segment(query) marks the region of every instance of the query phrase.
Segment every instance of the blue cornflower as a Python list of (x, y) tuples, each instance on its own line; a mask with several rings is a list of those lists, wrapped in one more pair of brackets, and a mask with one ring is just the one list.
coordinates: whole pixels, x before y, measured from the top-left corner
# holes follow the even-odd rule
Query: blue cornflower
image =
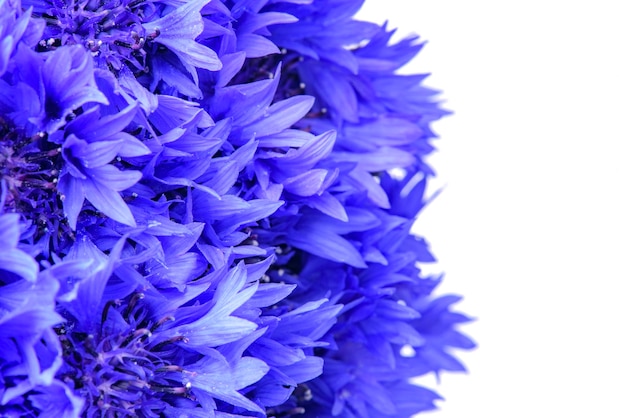
[[(57, 49), (48, 55), (37, 54), (22, 43), (19, 52), (15, 57), (15, 66), (11, 79), (11, 84), (5, 82), (2, 104), (18, 127), (23, 129), (29, 134), (41, 132), (52, 134), (64, 125), (67, 117), (80, 107), (88, 103), (98, 103), (109, 104), (106, 98), (98, 89), (95, 82), (92, 57), (81, 46), (69, 46)], [(20, 98), (17, 108), (11, 108), (16, 104), (10, 96)]]
[[(23, 416), (28, 410), (27, 403), (33, 404), (33, 408), (49, 416), (77, 416), (84, 403), (64, 384), (54, 378), (62, 363), (61, 348), (53, 327), (63, 322), (64, 318), (55, 311), (55, 297), (60, 285), (56, 278), (62, 276), (63, 267), (47, 270), (40, 272), (38, 263), (26, 250), (33, 250), (28, 247), (20, 248), (19, 241), (26, 225), (20, 225), (18, 214), (0, 214), (0, 345), (2, 353), (0, 360), (0, 411), (5, 411), (12, 416)], [(6, 190), (3, 183), (3, 199)]]
[[(87, 236), (80, 237), (70, 251), (67, 260), (94, 260), (80, 273), (81, 279), (74, 279), (60, 304), (67, 320), (58, 330), (64, 349), (64, 363), (57, 374), (63, 381), (71, 382), (74, 389), (86, 402), (86, 415), (95, 415), (107, 411), (122, 416), (188, 413), (194, 415), (213, 416), (219, 410), (227, 412), (250, 411), (264, 413), (255, 396), (253, 401), (240, 392), (245, 389), (248, 393), (270, 368), (262, 358), (243, 354), (247, 347), (265, 333), (266, 328), (259, 328), (259, 308), (283, 298), (286, 293), (279, 287), (264, 288), (263, 297), (255, 297), (259, 284), (253, 277), (263, 273), (265, 267), (239, 263), (229, 269), (226, 265), (205, 275), (206, 259), (199, 253), (189, 251), (198, 236), (192, 233), (186, 237), (160, 238), (161, 246), (179, 255), (174, 259), (164, 261), (165, 269), (154, 264), (149, 255), (145, 263), (135, 264), (150, 250), (130, 249), (124, 239), (117, 241), (107, 257)], [(133, 254), (126, 260), (122, 253)]]
[[(402, 346), (417, 347), (416, 361), (424, 360), (419, 353), (429, 353), (426, 330), (416, 327), (423, 313), (411, 302), (430, 300), (433, 279), (422, 277), (414, 261), (430, 262), (434, 260), (423, 240), (411, 236), (409, 231), (414, 218), (422, 207), (425, 182), (409, 181), (420, 175), (433, 175), (432, 171), (422, 162), (422, 156), (431, 152), (429, 123), (445, 114), (430, 97), (436, 92), (419, 86), (423, 76), (397, 76), (393, 72), (419, 51), (420, 46), (410, 39), (388, 47), (390, 31), (349, 19), (358, 3), (329, 1), (288, 8), (289, 12), (301, 19), (297, 23), (272, 29), (272, 41), (287, 49), (285, 59), (292, 63), (282, 80), (281, 88), (288, 92), (296, 86), (317, 98), (314, 108), (297, 126), (318, 134), (333, 128), (338, 133), (333, 151), (319, 164), (339, 168), (338, 177), (328, 190), (344, 210), (345, 219), (316, 207), (300, 212), (301, 218), (282, 210), (276, 213), (272, 229), (258, 233), (262, 237), (286, 250), (289, 256), (274, 272), (284, 270), (300, 284), (291, 297), (307, 298), (328, 292), (345, 306), (330, 334), (334, 337), (335, 347), (318, 353), (326, 360), (322, 375), (308, 385), (314, 395), (310, 402), (296, 401), (312, 416), (407, 416), (433, 407), (438, 395), (417, 387), (412, 394), (423, 398), (416, 403), (391, 395), (389, 388), (408, 387), (405, 379), (439, 369), (441, 364), (428, 363), (430, 367), (411, 367), (399, 372), (398, 363)], [(445, 353), (445, 346), (458, 346), (457, 335), (438, 340), (437, 353)], [(404, 168), (409, 172), (403, 181), (396, 181), (383, 173), (394, 168)], [(461, 366), (440, 354), (450, 369), (462, 370)], [(471, 348), (474, 344), (465, 338), (462, 348)], [(406, 406), (402, 412), (394, 404), (400, 401)], [(323, 30), (341, 25), (337, 31)]]
[[(132, 223), (132, 219), (114, 204), (115, 199), (122, 200), (108, 191), (110, 185), (116, 192), (139, 180), (137, 176), (120, 174), (116, 177), (127, 177), (126, 183), (120, 186), (119, 182), (98, 188), (97, 184), (111, 181), (118, 170), (107, 164), (118, 155), (134, 156), (148, 151), (137, 139), (101, 128), (119, 118), (104, 118), (100, 126), (96, 123), (99, 106), (109, 104), (109, 100), (98, 87), (91, 55), (80, 46), (64, 46), (44, 55), (36, 52), (23, 40), (18, 46), (5, 75), (0, 81), (0, 109), (3, 113), (1, 154), (3, 178), (8, 189), (8, 195), (3, 204), (27, 217), (40, 227), (33, 239), (41, 242), (46, 252), (49, 246), (45, 241), (50, 241), (53, 248), (64, 249), (68, 244), (85, 196), (98, 208), (120, 221)], [(69, 181), (70, 175), (81, 180)], [(93, 179), (100, 175), (100, 183)], [(109, 178), (102, 180), (103, 174)], [(62, 203), (67, 198), (67, 204)]]
[(337, 174), (336, 170), (318, 167), (317, 163), (328, 155), (332, 149), (336, 135), (332, 130), (317, 136), (289, 128), (308, 113), (314, 102), (312, 97), (304, 95), (295, 96), (271, 103), (278, 87), (281, 73), (279, 68), (271, 79), (258, 81), (242, 85), (233, 85), (217, 90), (210, 107), (210, 111), (215, 117), (232, 119), (232, 126), (228, 141), (237, 145), (253, 140), (257, 150), (253, 167), (249, 167), (254, 173), (249, 191), (260, 198), (297, 200), (312, 205), (321, 200), (326, 189), (334, 180)]
[[(324, 371), (320, 377), (306, 384), (313, 396), (311, 400), (291, 399), (306, 411), (305, 416), (407, 416), (436, 407), (433, 402), (440, 397), (432, 391), (410, 385), (407, 379), (430, 372), (443, 370), (462, 371), (464, 367), (447, 352), (448, 347), (471, 349), (475, 344), (455, 329), (455, 325), (469, 321), (468, 317), (448, 311), (451, 304), (459, 300), (455, 296), (433, 300), (430, 295), (440, 280), (422, 276), (415, 263), (434, 261), (424, 240), (409, 235), (412, 219), (424, 205), (423, 196), (425, 181), (417, 182), (410, 176), (400, 181), (385, 175), (380, 185), (388, 192), (392, 209), (385, 211), (371, 206), (364, 195), (359, 207), (348, 206), (348, 222), (344, 223), (321, 214), (307, 216), (307, 222), (315, 222), (322, 236), (331, 241), (328, 233), (345, 236), (344, 250), (328, 251), (302, 245), (307, 254), (300, 250), (289, 250), (291, 255), (281, 267), (284, 271), (274, 271), (271, 276), (296, 280), (299, 285), (285, 303), (294, 298), (300, 300), (326, 294), (344, 305), (336, 324), (330, 331), (335, 344), (316, 353), (324, 358)], [(359, 259), (366, 262), (367, 268), (349, 265)], [(404, 347), (413, 347), (414, 355), (408, 358), (404, 353)], [(350, 257), (347, 262), (338, 258), (342, 254)], [(294, 234), (287, 233), (286, 241), (293, 240)], [(400, 387), (404, 388), (399, 394), (394, 391)], [(346, 252), (352, 246), (352, 255)]]
[(135, 227), (135, 222), (128, 207), (119, 194), (136, 183), (142, 176), (139, 171), (129, 170), (122, 170), (110, 163), (117, 157), (131, 158), (150, 154), (150, 150), (135, 138), (122, 131), (134, 117), (135, 108), (130, 106), (117, 114), (100, 118), (99, 109), (95, 107), (79, 116), (67, 126), (63, 133), (64, 139), (54, 135), (50, 140), (61, 144), (61, 151), (64, 163), (59, 179), (58, 189), (64, 201), (64, 207), (70, 227), (74, 229), (85, 198), (98, 210), (116, 221)]
[[(422, 48), (413, 37), (390, 46), (391, 30), (351, 19), (361, 0), (270, 1), (264, 0), (166, 0), (148, 1), (0, 0), (0, 186), (0, 411), (10, 416), (77, 416), (328, 417), (407, 416), (433, 407), (439, 396), (408, 381), (421, 373), (464, 370), (447, 347), (473, 348), (473, 342), (455, 329), (470, 318), (450, 310), (458, 296), (432, 297), (440, 278), (424, 276), (415, 263), (434, 261), (425, 239), (410, 235), (410, 226), (426, 202), (423, 195), (431, 170), (422, 160), (432, 149), (430, 123), (445, 114), (423, 83), (424, 76), (396, 76), (395, 71)], [(400, 180), (387, 174), (398, 167), (407, 174)]]
[(124, 0), (80, 2), (72, 0), (53, 1), (43, 0), (23, 0), (24, 6), (33, 6), (33, 16), (45, 18), (46, 25), (38, 48), (45, 51), (64, 45), (81, 45), (92, 53), (95, 67), (108, 70), (115, 74), (124, 93), (142, 102), (146, 110), (153, 110), (149, 103), (150, 92), (160, 83), (192, 97), (201, 97), (202, 93), (197, 87), (198, 80), (197, 69), (218, 70), (223, 65), (214, 51), (202, 43), (203, 21), (201, 11), (208, 1), (198, 0), (183, 2), (162, 2)]

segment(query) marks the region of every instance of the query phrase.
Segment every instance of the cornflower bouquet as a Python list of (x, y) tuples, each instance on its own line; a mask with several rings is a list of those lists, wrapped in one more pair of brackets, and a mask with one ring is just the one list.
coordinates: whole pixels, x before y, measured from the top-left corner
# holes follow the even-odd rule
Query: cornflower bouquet
[(464, 370), (447, 348), (471, 349), (474, 343), (455, 328), (469, 318), (450, 310), (458, 296), (431, 296), (441, 278), (422, 274), (417, 263), (434, 261), (425, 241), (409, 232), (425, 202), (424, 189), (433, 172), (423, 160), (432, 150), (430, 123), (446, 114), (434, 99), (436, 92), (421, 85), (424, 75), (399, 75), (395, 72), (422, 48), (415, 36), (393, 44), (388, 27), (352, 19), (363, 0), (0, 0), (0, 416), (5, 417), (406, 417), (434, 408), (437, 393), (412, 383), (411, 378), (432, 372)]

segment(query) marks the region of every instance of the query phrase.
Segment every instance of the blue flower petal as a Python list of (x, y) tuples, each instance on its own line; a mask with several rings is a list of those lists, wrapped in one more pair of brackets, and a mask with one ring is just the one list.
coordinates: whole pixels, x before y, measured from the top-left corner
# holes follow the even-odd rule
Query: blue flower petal
[(157, 33), (155, 41), (167, 47), (178, 56), (185, 67), (192, 75), (197, 85), (198, 81), (196, 67), (214, 71), (219, 70), (222, 66), (219, 59), (213, 50), (195, 41), (196, 37), (202, 32), (203, 26), (202, 18), (200, 11), (207, 2), (206, 0), (194, 0), (187, 2), (161, 18), (144, 24), (143, 27), (150, 33)]

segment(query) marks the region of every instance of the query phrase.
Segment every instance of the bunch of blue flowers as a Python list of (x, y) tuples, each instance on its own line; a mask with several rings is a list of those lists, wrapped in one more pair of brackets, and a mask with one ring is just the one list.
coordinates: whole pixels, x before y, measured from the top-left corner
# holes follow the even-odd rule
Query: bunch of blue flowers
[(422, 48), (415, 37), (391, 44), (387, 27), (352, 19), (363, 0), (0, 0), (0, 416), (5, 417), (405, 417), (434, 408), (438, 394), (410, 382), (412, 378), (432, 372), (464, 370), (448, 348), (471, 349), (475, 344), (455, 328), (470, 319), (450, 309), (459, 297), (431, 295), (441, 278), (423, 275), (417, 263), (434, 261), (425, 241), (409, 232), (425, 202), (424, 189), (433, 172), (423, 160), (432, 151), (430, 123), (446, 114), (421, 83), (425, 76), (395, 74)]

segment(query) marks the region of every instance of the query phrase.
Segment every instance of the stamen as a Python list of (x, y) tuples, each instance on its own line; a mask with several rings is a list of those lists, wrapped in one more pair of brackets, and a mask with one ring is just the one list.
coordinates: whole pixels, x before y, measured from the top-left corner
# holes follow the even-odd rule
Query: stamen
[(166, 365), (168, 366), (163, 366), (156, 369), (157, 372), (183, 372), (184, 370), (183, 368), (177, 365)]
[(161, 342), (155, 345), (151, 350), (152, 352), (158, 351), (164, 346), (168, 344), (174, 344), (180, 342), (185, 343), (185, 344), (189, 342), (188, 338), (184, 336), (176, 336)]
[[(102, 327), (108, 317), (108, 313), (111, 306), (118, 306), (121, 304), (121, 300), (117, 299), (112, 301), (108, 301), (105, 305), (102, 312), (101, 321)], [(64, 199), (65, 196), (61, 196), (61, 200), (65, 200)]]
[(151, 385), (150, 388), (155, 391), (158, 392), (173, 394), (179, 395), (183, 395), (187, 393), (191, 390), (191, 386), (192, 386), (190, 382), (187, 382), (184, 386), (180, 387), (171, 387), (156, 385)]
[(152, 332), (149, 330), (145, 328), (141, 328), (143, 329), (136, 330), (133, 334), (133, 338), (135, 338), (145, 336), (150, 337), (152, 336)]
[(175, 319), (173, 316), (169, 315), (161, 319), (151, 327), (151, 331), (153, 332), (160, 327), (165, 323), (170, 321), (174, 321)]
[(160, 35), (160, 30), (159, 28), (155, 28), (155, 31), (151, 34), (148, 35), (147, 38), (148, 41), (152, 41)]
[(144, 294), (139, 292), (140, 293), (135, 293), (129, 302), (128, 306), (124, 314), (124, 318), (128, 318), (135, 307), (138, 301), (144, 298), (145, 296)]

